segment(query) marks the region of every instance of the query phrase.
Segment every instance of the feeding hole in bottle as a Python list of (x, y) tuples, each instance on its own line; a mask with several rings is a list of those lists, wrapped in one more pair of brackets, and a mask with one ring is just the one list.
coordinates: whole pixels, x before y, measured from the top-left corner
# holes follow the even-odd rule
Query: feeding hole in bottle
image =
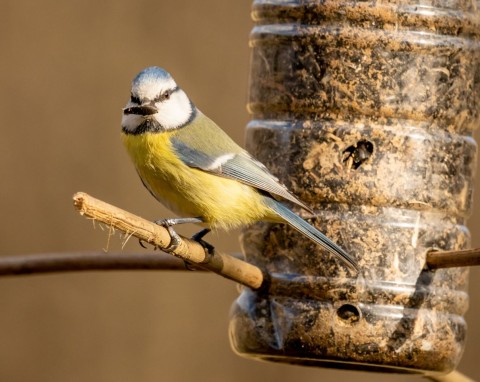
[(365, 140), (361, 140), (356, 143), (346, 148), (343, 152), (343, 162), (347, 169), (357, 169), (372, 156), (374, 150), (374, 146), (372, 142)]
[(337, 308), (337, 316), (341, 321), (343, 323), (349, 325), (353, 325), (359, 322), (361, 318), (361, 313), (360, 309), (356, 306), (355, 305), (346, 303)]

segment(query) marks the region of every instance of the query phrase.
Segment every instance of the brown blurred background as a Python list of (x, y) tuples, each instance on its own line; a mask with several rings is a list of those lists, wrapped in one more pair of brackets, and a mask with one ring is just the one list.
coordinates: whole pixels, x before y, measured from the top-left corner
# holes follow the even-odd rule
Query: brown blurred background
[[(104, 1), (2, 0), (0, 4), (0, 88), (1, 142), (0, 161), (1, 255), (84, 250), (101, 250), (107, 246), (107, 233), (73, 211), (71, 197), (75, 191), (84, 191), (150, 219), (170, 216), (143, 188), (120, 142), (121, 109), (128, 100), (131, 78), (144, 66), (159, 65), (169, 70), (200, 108), (220, 124), (239, 142), (243, 142), (244, 128), (249, 118), (245, 108), (249, 65), (250, 0)], [(351, 379), (357, 381), (414, 381), (419, 377), (358, 373), (257, 362), (240, 358), (230, 350), (227, 333), (229, 307), (237, 295), (235, 284), (215, 276), (197, 273), (97, 272), (0, 279), (0, 381), (217, 381), (272, 380), (333, 381)], [(467, 317), (470, 327), (468, 345), (459, 370), (479, 380), (478, 355), (480, 351), (480, 269), (473, 269), (471, 280), (471, 307)], [(470, 222), (474, 246), (480, 246), (480, 199), (480, 185), (477, 181), (476, 211)], [(213, 238), (218, 248), (228, 251), (239, 250), (236, 235)], [(109, 250), (119, 250), (124, 241), (118, 235), (110, 240)], [(142, 251), (134, 239), (125, 245), (128, 251)]]

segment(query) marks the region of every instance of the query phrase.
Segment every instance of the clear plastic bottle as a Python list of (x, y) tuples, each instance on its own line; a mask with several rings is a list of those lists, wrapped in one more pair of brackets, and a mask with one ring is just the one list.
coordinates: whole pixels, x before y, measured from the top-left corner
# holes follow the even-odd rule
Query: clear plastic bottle
[(474, 0), (341, 1), (337, 0), (256, 0), (253, 6), (253, 17), (256, 23), (251, 35), (252, 56), (249, 108), (253, 118), (247, 129), (247, 148), (317, 214), (311, 222), (355, 257), (362, 269), (359, 276), (350, 273), (338, 261), (286, 226), (264, 223), (257, 224), (243, 232), (242, 243), (247, 260), (268, 270), (272, 277), (269, 289), (257, 292), (245, 288), (232, 307), (230, 333), (233, 348), (243, 356), (292, 363), (369, 370), (426, 373), (450, 371), (458, 364), (465, 344), (466, 326), (463, 316), (468, 306), (468, 268), (454, 268), (432, 271), (423, 269), (428, 248), (461, 249), (469, 247), (469, 233), (464, 224), (472, 208), (473, 178), (476, 160), (476, 144), (470, 135), (479, 122), (480, 76), (480, 17)]

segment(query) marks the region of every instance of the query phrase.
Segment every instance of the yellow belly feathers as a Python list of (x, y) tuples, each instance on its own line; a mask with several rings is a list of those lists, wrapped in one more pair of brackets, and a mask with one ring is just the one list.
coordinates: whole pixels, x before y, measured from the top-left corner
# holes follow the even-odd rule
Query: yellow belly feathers
[(262, 203), (263, 196), (255, 189), (237, 181), (210, 174), (201, 170), (189, 167), (176, 157), (172, 149), (169, 138), (174, 132), (163, 132), (161, 133), (146, 133), (138, 135), (129, 135), (122, 133), (122, 138), (127, 149), (143, 182), (156, 199), (181, 216), (186, 217), (202, 217), (208, 227), (227, 229), (249, 224), (259, 220), (279, 221), (278, 216)]

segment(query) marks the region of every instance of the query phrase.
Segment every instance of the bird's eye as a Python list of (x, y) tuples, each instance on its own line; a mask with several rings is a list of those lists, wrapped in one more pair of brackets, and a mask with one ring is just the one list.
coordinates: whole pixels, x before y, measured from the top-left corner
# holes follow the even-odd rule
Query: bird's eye
[(139, 98), (135, 96), (132, 94), (131, 93), (131, 97), (130, 101), (133, 103), (139, 104), (141, 103)]

